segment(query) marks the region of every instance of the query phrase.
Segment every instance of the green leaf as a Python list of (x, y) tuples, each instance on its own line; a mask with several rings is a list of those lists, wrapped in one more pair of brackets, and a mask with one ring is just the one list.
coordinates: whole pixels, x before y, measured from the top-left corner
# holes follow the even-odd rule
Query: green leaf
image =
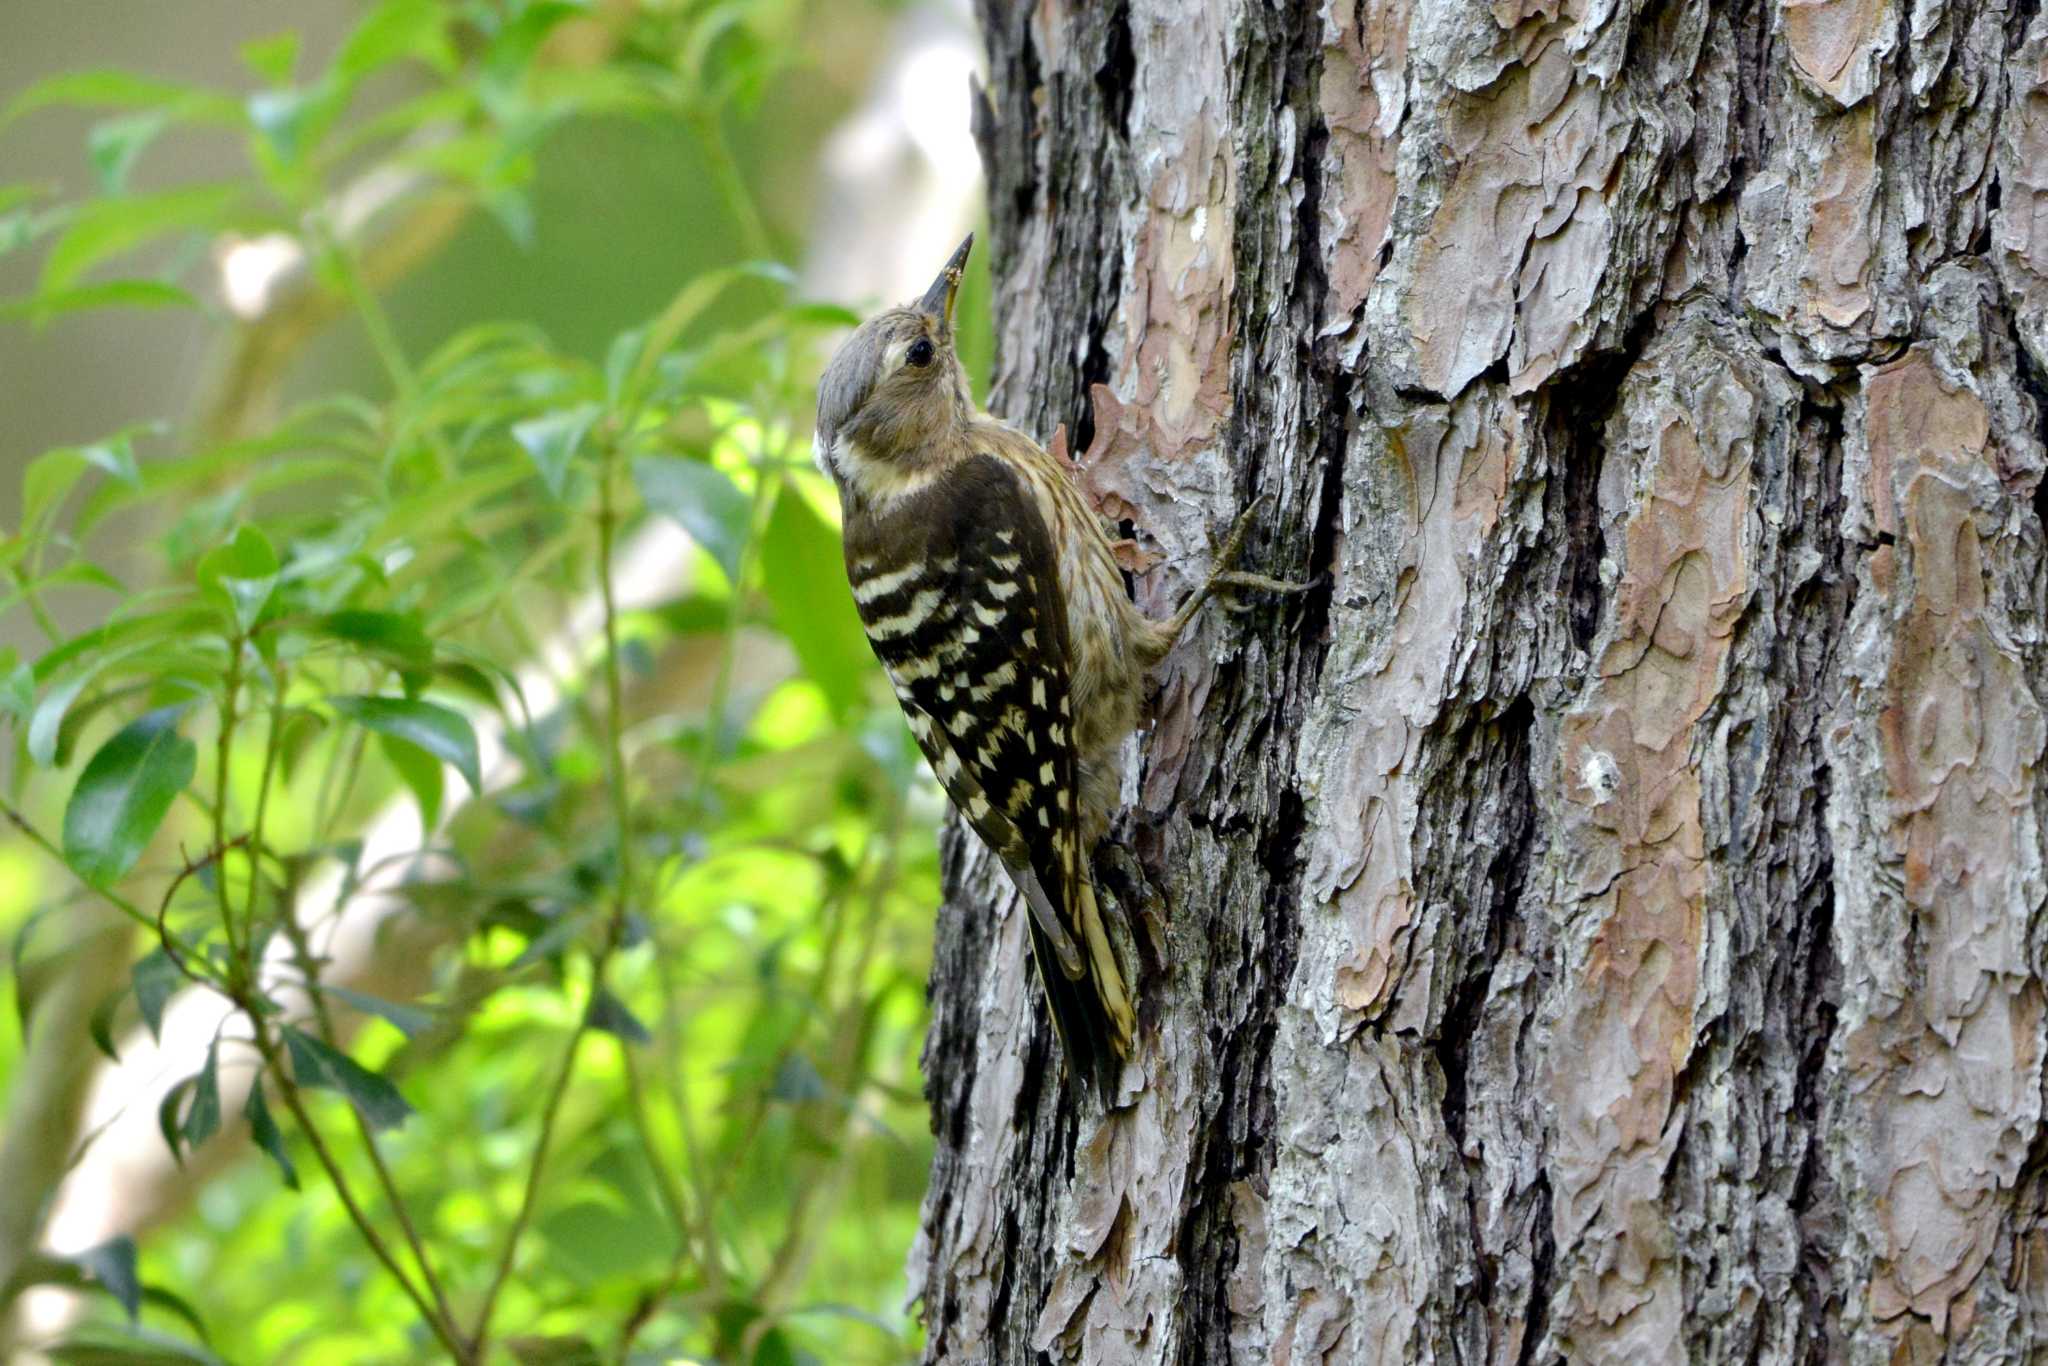
[[(53, 1285), (80, 1291), (99, 1289), (117, 1298), (128, 1289), (118, 1273), (118, 1253), (114, 1259), (113, 1288), (92, 1273), (81, 1256), (61, 1257), (35, 1251), (22, 1258), (7, 1288), (10, 1292), (33, 1285)], [(214, 1358), (187, 1344), (178, 1344), (169, 1358), (160, 1350), (155, 1331), (135, 1325), (124, 1328), (109, 1324), (91, 1324), (80, 1332), (111, 1335), (125, 1349), (136, 1334), (149, 1335), (148, 1349), (142, 1356), (104, 1355), (109, 1349), (97, 1342), (80, 1350), (77, 1337), (46, 1351), (54, 1360), (86, 1362), (143, 1360), (158, 1363), (168, 1360), (214, 1362)], [(177, 1295), (145, 1282), (139, 1286), (139, 1302), (165, 1309), (178, 1315), (204, 1341), (207, 1336), (203, 1321), (191, 1305)], [(84, 1255), (93, 1256), (100, 1248)]]
[(299, 1178), (285, 1146), (283, 1137), (269, 1111), (265, 1102), (260, 1078), (254, 1078), (251, 1083), (244, 1109), (244, 1115), (249, 1124), (252, 1138), (277, 1164), (286, 1185), (293, 1190), (299, 1190)]
[(30, 971), (29, 943), (36, 929), (50, 914), (54, 907), (43, 906), (25, 917), (14, 933), (8, 955), (14, 979), (14, 992), (18, 1027), (22, 1038), (26, 1042), (38, 990)]
[(598, 405), (586, 403), (551, 412), (517, 423), (511, 429), (513, 438), (533, 459), (549, 492), (558, 499), (562, 496), (570, 463), (600, 412)]
[(347, 643), (382, 658), (403, 670), (411, 671), (429, 668), (433, 662), (433, 645), (415, 615), (391, 612), (348, 609), (327, 614), (314, 620), (310, 628), (317, 634)]
[(442, 7), (436, 0), (384, 0), (362, 17), (334, 60), (333, 72), (346, 79), (354, 80), (392, 62), (411, 56), (444, 73), (454, 68), (457, 59), (444, 29)]
[(204, 1066), (199, 1074), (181, 1130), (188, 1150), (193, 1152), (219, 1130), (221, 1106), (218, 1078), (218, 1058), (219, 1042), (217, 1038), (209, 1048)]
[(396, 1027), (408, 1038), (412, 1038), (433, 1025), (436, 1017), (433, 1011), (419, 1007), (399, 1004), (373, 995), (358, 992), (336, 985), (323, 983), (317, 988), (320, 992), (361, 1012), (379, 1017)]
[(112, 308), (126, 308), (150, 310), (173, 308), (201, 309), (200, 301), (183, 288), (161, 281), (145, 279), (121, 279), (44, 291), (0, 304), (0, 315), (25, 318), (38, 326), (64, 314)]
[(768, 1099), (792, 1103), (808, 1102), (823, 1099), (828, 1093), (822, 1077), (807, 1056), (799, 1052), (792, 1052), (783, 1058), (769, 1089)]
[(76, 1254), (72, 1259), (120, 1303), (132, 1323), (138, 1318), (141, 1299), (141, 1286), (138, 1273), (136, 1248), (132, 1238), (124, 1235)]
[(256, 526), (246, 524), (239, 528), (233, 540), (208, 552), (200, 561), (196, 573), (202, 587), (222, 593), (228, 603), (238, 629), (245, 633), (252, 629), (269, 601), (278, 580), (280, 568), (278, 557), (268, 537)]
[(240, 187), (233, 184), (200, 184), (149, 194), (109, 197), (82, 206), (67, 229), (52, 246), (44, 262), (39, 289), (46, 294), (74, 286), (89, 269), (108, 258), (133, 249), (169, 232), (220, 226), (241, 195)]
[(237, 104), (226, 96), (198, 87), (153, 78), (115, 69), (98, 69), (63, 73), (41, 81), (15, 98), (0, 116), (0, 130), (33, 110), (53, 106), (163, 108), (181, 119), (216, 122), (234, 122), (238, 116)]
[(32, 667), (25, 661), (19, 661), (14, 647), (0, 647), (0, 711), (13, 716), (19, 722), (28, 721), (34, 706), (34, 676)]
[(99, 469), (131, 488), (141, 489), (142, 479), (133, 448), (134, 432), (148, 428), (130, 428), (100, 442), (92, 443), (80, 448), (80, 454), (87, 464)]
[(136, 962), (130, 973), (141, 1016), (154, 1038), (160, 1040), (163, 1009), (167, 1001), (184, 982), (184, 975), (175, 962), (162, 947), (158, 947)]
[(275, 84), (285, 84), (292, 80), (300, 49), (300, 38), (296, 31), (288, 30), (242, 43), (240, 54), (245, 65), (259, 77)]
[[(225, 1366), (222, 1360), (204, 1347), (144, 1325), (122, 1326), (103, 1324), (87, 1324), (73, 1330), (63, 1341), (42, 1349), (50, 1360), (69, 1366)], [(153, 1288), (145, 1288), (142, 1299), (154, 1303), (159, 1299)]]
[(60, 447), (45, 452), (30, 461), (23, 473), (21, 525), (25, 531), (33, 531), (48, 513), (58, 506), (70, 492), (89, 467), (81, 449), (76, 447)]
[(50, 767), (55, 761), (64, 719), (72, 704), (98, 671), (96, 667), (84, 669), (63, 682), (53, 686), (36, 707), (30, 718), (27, 740), (27, 749), (32, 760), (40, 766)]
[(630, 335), (641, 338), (637, 358), (630, 371), (623, 371), (618, 343), (608, 362), (616, 402), (627, 414), (635, 413), (659, 362), (694, 321), (703, 314), (724, 288), (738, 280), (748, 278), (762, 279), (786, 287), (794, 278), (786, 267), (774, 262), (749, 262), (700, 275), (685, 284), (656, 318)]
[(265, 90), (250, 95), (246, 105), (251, 124), (256, 128), (279, 161), (286, 166), (295, 165), (317, 142), (340, 107), (333, 91), (326, 88)]
[(444, 764), (421, 747), (393, 735), (379, 735), (380, 748), (402, 781), (414, 796), (420, 812), (423, 831), (430, 833), (436, 828), (444, 795)]
[(780, 629), (788, 636), (807, 675), (822, 688), (835, 714), (844, 717), (860, 702), (866, 678), (876, 666), (847, 587), (840, 539), (792, 485), (783, 487), (764, 535), (763, 557), (776, 571), (761, 577)]
[(673, 1226), (650, 1209), (628, 1209), (585, 1197), (550, 1212), (538, 1222), (537, 1229), (550, 1251), (549, 1264), (586, 1284), (630, 1276), (640, 1271), (659, 1267), (673, 1255)]
[(594, 992), (588, 1007), (586, 1019), (590, 1027), (611, 1034), (630, 1044), (646, 1044), (653, 1040), (647, 1029), (620, 1000), (607, 989), (601, 986)]
[(480, 763), (476, 737), (468, 720), (450, 708), (423, 700), (361, 695), (342, 695), (328, 699), (338, 714), (373, 731), (407, 741), (457, 769), (475, 793), (481, 788)]
[(170, 122), (170, 112), (162, 106), (104, 121), (90, 129), (87, 140), (88, 154), (106, 194), (119, 194), (125, 191), (128, 175), (138, 157)]
[(301, 1086), (333, 1090), (350, 1098), (373, 1129), (382, 1129), (400, 1126), (414, 1111), (390, 1081), (368, 1070), (343, 1053), (293, 1027), (287, 1025), (282, 1029), (296, 1080)]
[(61, 226), (68, 218), (68, 211), (60, 209), (54, 211), (40, 212), (30, 208), (19, 208), (0, 214), (0, 258), (19, 251)]
[(108, 886), (131, 869), (164, 819), (177, 795), (190, 783), (196, 769), (196, 747), (176, 732), (183, 706), (171, 706), (148, 713), (112, 736), (89, 761), (72, 793), (63, 821), (63, 848), (66, 859), (80, 875), (95, 886)]
[(751, 503), (722, 471), (706, 463), (682, 458), (649, 456), (633, 461), (633, 474), (643, 498), (651, 508), (675, 521), (715, 558), (731, 582), (738, 582), (741, 560), (747, 541), (752, 512)]
[(126, 993), (126, 989), (117, 989), (107, 995), (94, 1010), (88, 1021), (88, 1033), (94, 1044), (109, 1061), (119, 1063), (119, 1055), (111, 1033), (113, 1017)]
[(505, 1339), (504, 1346), (518, 1366), (600, 1366), (605, 1358), (586, 1337), (522, 1335)]

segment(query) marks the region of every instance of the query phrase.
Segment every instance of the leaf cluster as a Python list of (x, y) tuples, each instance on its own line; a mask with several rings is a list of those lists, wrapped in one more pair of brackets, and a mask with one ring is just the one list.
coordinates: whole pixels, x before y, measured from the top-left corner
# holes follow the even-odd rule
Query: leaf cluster
[[(243, 47), (255, 90), (237, 93), (100, 70), (46, 80), (0, 113), (0, 130), (52, 104), (107, 110), (87, 141), (98, 192), (64, 204), (29, 186), (0, 187), (0, 251), (41, 251), (37, 289), (5, 308), (30, 321), (92, 307), (192, 307), (237, 330), (246, 305), (209, 287), (223, 243), (280, 242), (305, 275), (276, 283), (355, 318), (378, 347), (383, 388), (124, 430), (37, 457), (22, 473), (20, 522), (0, 537), (0, 609), (44, 644), (0, 651), (0, 732), (13, 753), (5, 814), (76, 879), (18, 927), (12, 954), (24, 1021), (68, 920), (109, 906), (135, 925), (134, 970), (93, 1017), (93, 1042), (116, 1057), (142, 1032), (197, 1049), (156, 1107), (162, 1139), (199, 1191), (194, 1213), (157, 1233), (30, 1265), (18, 1279), (105, 1289), (108, 1307), (52, 1352), (60, 1359), (326, 1361), (418, 1358), (817, 1360), (892, 1359), (912, 1350), (896, 1291), (927, 1154), (915, 1092), (938, 808), (867, 653), (838, 568), (836, 512), (802, 431), (819, 336), (852, 321), (842, 310), (796, 299), (748, 201), (727, 206), (757, 236), (587, 361), (517, 319), (477, 318), (415, 355), (384, 316), (372, 236), (340, 207), (367, 178), (405, 178), (394, 216), (450, 193), (521, 232), (535, 156), (572, 119), (664, 111), (718, 138), (718, 119), (751, 107), (785, 61), (794, 3), (643, 4), (608, 28), (594, 8), (549, 0), (380, 0), (323, 63), (287, 34)], [(239, 139), (248, 173), (225, 182), (135, 190), (152, 144), (179, 127)], [(682, 537), (693, 548), (663, 576), (642, 571)], [(269, 1163), (219, 1165), (242, 1138)]]

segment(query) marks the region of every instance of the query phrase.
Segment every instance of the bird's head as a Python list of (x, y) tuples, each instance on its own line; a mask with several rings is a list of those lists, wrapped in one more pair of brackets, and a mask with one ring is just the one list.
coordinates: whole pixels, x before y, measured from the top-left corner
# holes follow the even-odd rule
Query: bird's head
[(847, 499), (880, 501), (924, 483), (951, 456), (959, 443), (948, 440), (974, 415), (966, 374), (955, 353), (952, 315), (959, 284), (974, 240), (969, 234), (918, 301), (885, 311), (866, 321), (842, 344), (820, 380), (814, 445), (818, 462)]

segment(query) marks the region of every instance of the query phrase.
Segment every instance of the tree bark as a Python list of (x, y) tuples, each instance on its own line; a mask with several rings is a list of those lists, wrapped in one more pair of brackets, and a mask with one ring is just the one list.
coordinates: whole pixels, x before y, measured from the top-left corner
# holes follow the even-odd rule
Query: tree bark
[(1138, 1087), (1106, 1118), (1063, 1092), (1010, 891), (972, 837), (950, 834), (926, 1063), (938, 1153), (912, 1268), (933, 1361), (2018, 1361), (2048, 1341), (2043, 694), (2048, 690), (2042, 484), (2048, 409), (2048, 28), (2037, 0), (1820, 0), (1816, 3), (1157, 0), (979, 0), (992, 71), (981, 131), (989, 181), (1000, 359), (989, 406), (1041, 435), (1066, 422), (1095, 491), (1159, 560), (1135, 591), (1161, 614), (1204, 572), (1209, 532), (1267, 494), (1247, 565), (1283, 577), (1331, 576), (1316, 594), (1208, 615), (1162, 671), (1156, 725), (1131, 751), (1127, 815), (1114, 835), (1151, 884), (1128, 907), (1143, 996)]

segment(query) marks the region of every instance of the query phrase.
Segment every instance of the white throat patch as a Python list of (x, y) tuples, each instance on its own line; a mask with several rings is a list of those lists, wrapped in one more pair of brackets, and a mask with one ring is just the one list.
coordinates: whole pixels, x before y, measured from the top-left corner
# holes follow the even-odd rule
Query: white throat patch
[(940, 471), (930, 463), (910, 468), (898, 462), (875, 458), (858, 443), (843, 436), (835, 440), (829, 451), (820, 451), (821, 462), (829, 475), (833, 476), (870, 507), (878, 509), (926, 487), (936, 480)]

